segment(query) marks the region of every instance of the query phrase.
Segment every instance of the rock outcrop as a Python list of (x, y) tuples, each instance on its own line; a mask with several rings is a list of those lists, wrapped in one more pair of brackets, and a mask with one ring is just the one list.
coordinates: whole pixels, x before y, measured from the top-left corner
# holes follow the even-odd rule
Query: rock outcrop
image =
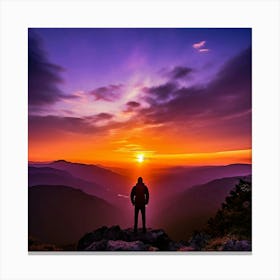
[(77, 251), (192, 251), (195, 249), (186, 245), (188, 244), (184, 242), (176, 242), (170, 239), (168, 235), (161, 229), (147, 229), (147, 233), (143, 233), (140, 229), (137, 233), (134, 233), (132, 228), (122, 229), (118, 226), (113, 226), (109, 228), (104, 226), (92, 232), (88, 233), (79, 240), (77, 247)]

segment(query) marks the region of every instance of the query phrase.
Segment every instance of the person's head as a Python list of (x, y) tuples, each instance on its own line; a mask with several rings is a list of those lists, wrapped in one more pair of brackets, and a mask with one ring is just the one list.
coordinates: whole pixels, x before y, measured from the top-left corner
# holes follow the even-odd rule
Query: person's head
[(143, 178), (141, 177), (138, 178), (138, 183), (143, 183)]

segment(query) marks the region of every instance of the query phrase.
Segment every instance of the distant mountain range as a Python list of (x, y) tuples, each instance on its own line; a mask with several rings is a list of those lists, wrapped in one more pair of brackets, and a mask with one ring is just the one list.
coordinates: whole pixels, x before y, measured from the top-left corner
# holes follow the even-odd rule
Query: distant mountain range
[(28, 173), (28, 186), (41, 185), (64, 185), (79, 189), (88, 194), (96, 196), (107, 200), (110, 202), (118, 204), (122, 204), (123, 197), (127, 196), (130, 186), (130, 181), (126, 177), (104, 168), (94, 165), (90, 165), (78, 163), (74, 163), (63, 160), (60, 160), (49, 163), (41, 163), (37, 164), (35, 163), (29, 164)]
[(124, 176), (110, 170), (92, 164), (74, 163), (63, 160), (58, 160), (50, 163), (31, 164), (30, 166), (37, 167), (49, 167), (54, 169), (66, 171), (75, 177), (95, 184), (103, 186), (107, 190), (111, 190), (117, 193), (122, 193), (129, 185), (129, 179)]
[(229, 177), (246, 176), (252, 173), (252, 169), (251, 164), (229, 164), (231, 165), (219, 166), (208, 166), (180, 167), (176, 167), (160, 169), (155, 170), (153, 175), (151, 179), (151, 184), (162, 189), (168, 190), (168, 196), (170, 192), (180, 192), (186, 189), (195, 185), (205, 184), (210, 181), (217, 179)]
[(28, 186), (43, 185), (63, 185), (79, 189), (88, 194), (97, 196), (103, 198), (107, 195), (109, 195), (109, 191), (104, 187), (97, 184), (93, 182), (86, 181), (82, 179), (75, 177), (67, 171), (62, 170), (50, 167), (37, 167), (29, 166), (28, 171)]
[[(131, 179), (127, 176), (106, 168), (90, 164), (74, 163), (63, 160), (59, 160), (48, 163), (30, 163), (28, 171), (29, 197), (28, 203), (29, 211), (29, 234), (47, 242), (58, 244), (73, 242), (87, 231), (91, 231), (100, 226), (117, 224), (123, 227), (133, 226), (133, 209), (129, 197), (130, 191), (137, 178)], [(214, 215), (229, 192), (240, 178), (251, 174), (251, 164), (234, 164), (232, 165), (220, 166), (180, 167), (173, 168), (157, 169), (151, 171), (152, 176), (147, 183), (150, 193), (150, 202), (147, 209), (147, 226), (158, 227), (165, 229), (173, 239), (184, 239), (190, 235), (192, 231), (204, 225), (208, 218)], [(128, 170), (122, 174), (129, 174)]]

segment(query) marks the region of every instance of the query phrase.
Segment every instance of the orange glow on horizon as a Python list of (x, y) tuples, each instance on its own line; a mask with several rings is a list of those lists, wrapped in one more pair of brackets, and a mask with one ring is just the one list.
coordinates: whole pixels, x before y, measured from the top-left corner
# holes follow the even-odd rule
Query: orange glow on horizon
[(43, 154), (42, 152), (40, 156), (32, 156), (29, 149), (29, 161), (50, 161), (62, 159), (74, 162), (93, 164), (100, 164), (116, 166), (116, 165), (133, 167), (133, 161), (140, 166), (145, 162), (145, 166), (175, 166), (198, 165), (224, 165), (236, 163), (246, 163), (251, 164), (252, 151), (250, 148), (245, 150), (240, 150), (216, 152), (202, 153), (190, 153), (174, 154), (170, 153), (162, 154), (156, 153), (150, 154), (148, 158), (142, 153), (137, 153), (136, 156), (127, 154), (127, 156), (116, 154), (109, 156), (104, 153), (101, 157), (99, 153), (95, 155), (90, 153), (88, 154), (79, 153), (70, 155), (56, 150), (56, 156), (50, 153)]
[(68, 133), (64, 132), (53, 134), (42, 132), (29, 137), (29, 161), (51, 161), (61, 159), (73, 162), (78, 162), (92, 164), (99, 164), (107, 166), (115, 166), (128, 167), (137, 166), (141, 167), (164, 166), (209, 165), (224, 165), (236, 163), (251, 163), (251, 148), (239, 148), (242, 147), (251, 147), (251, 138), (228, 137), (226, 138), (218, 137), (211, 131), (205, 137), (188, 135), (177, 131), (174, 126), (170, 127), (140, 126), (105, 130), (99, 133), (85, 134)]

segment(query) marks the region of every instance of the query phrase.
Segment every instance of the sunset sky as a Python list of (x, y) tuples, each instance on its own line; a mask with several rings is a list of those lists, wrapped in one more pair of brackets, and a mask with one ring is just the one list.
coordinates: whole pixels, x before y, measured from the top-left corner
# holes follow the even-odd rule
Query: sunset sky
[(140, 164), (199, 165), (241, 163), (251, 163), (251, 29), (181, 29), (91, 29), (31, 28), (28, 33), (28, 63), (29, 161), (47, 161), (61, 159), (78, 162), (121, 165)]

